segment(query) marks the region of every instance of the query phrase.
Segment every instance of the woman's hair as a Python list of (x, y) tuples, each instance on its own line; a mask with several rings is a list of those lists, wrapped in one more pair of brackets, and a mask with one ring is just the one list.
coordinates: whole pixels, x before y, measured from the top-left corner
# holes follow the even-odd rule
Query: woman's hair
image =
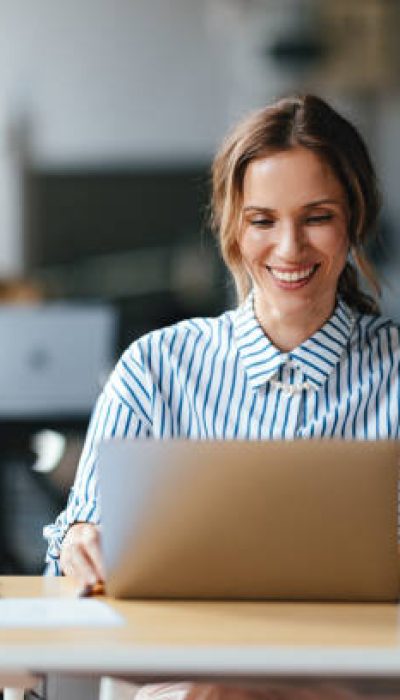
[(223, 143), (214, 160), (212, 171), (213, 184), (212, 201), (212, 225), (218, 236), (223, 258), (233, 276), (236, 286), (239, 302), (243, 301), (251, 287), (251, 281), (242, 261), (238, 240), (241, 223), (241, 210), (244, 174), (249, 163), (255, 159), (278, 153), (296, 146), (301, 146), (311, 150), (329, 165), (343, 187), (347, 197), (350, 215), (348, 232), (352, 262), (347, 262), (338, 282), (338, 293), (352, 309), (367, 313), (380, 313), (376, 299), (360, 290), (358, 275), (360, 271), (374, 291), (374, 297), (379, 296), (380, 288), (372, 266), (366, 257), (365, 246), (369, 234), (373, 232), (380, 206), (380, 201), (374, 169), (366, 146), (356, 128), (319, 97), (308, 95), (284, 98), (252, 114), (236, 126)]

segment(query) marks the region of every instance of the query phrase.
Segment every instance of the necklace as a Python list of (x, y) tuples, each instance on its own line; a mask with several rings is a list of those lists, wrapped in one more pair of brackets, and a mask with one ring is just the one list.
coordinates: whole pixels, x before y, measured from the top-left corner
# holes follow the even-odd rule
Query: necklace
[(269, 381), (271, 385), (275, 386), (278, 389), (282, 390), (285, 395), (292, 396), (297, 393), (301, 393), (304, 390), (308, 390), (314, 387), (307, 381), (299, 383), (289, 384), (282, 382), (278, 380), (270, 379)]

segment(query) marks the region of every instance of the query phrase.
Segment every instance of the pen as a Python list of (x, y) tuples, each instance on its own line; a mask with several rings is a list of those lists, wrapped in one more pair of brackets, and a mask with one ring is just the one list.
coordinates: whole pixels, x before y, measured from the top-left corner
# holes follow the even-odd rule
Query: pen
[(87, 584), (82, 587), (78, 592), (78, 598), (93, 596), (100, 595), (104, 594), (104, 584), (101, 582), (97, 582), (94, 584)]

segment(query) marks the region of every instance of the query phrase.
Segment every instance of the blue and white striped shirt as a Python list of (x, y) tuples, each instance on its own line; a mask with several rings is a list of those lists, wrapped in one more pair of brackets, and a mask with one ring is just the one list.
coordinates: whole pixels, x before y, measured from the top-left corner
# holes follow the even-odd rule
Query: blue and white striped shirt
[[(400, 374), (400, 329), (384, 317), (355, 314), (340, 300), (327, 324), (290, 353), (280, 352), (265, 335), (254, 314), (253, 296), (251, 294), (243, 305), (216, 318), (194, 318), (148, 334), (133, 343), (121, 357), (96, 404), (67, 506), (54, 523), (45, 528), (45, 537), (49, 540), (47, 573), (60, 574), (59, 559), (61, 542), (69, 526), (76, 521), (100, 522), (100, 515), (97, 498), (96, 459), (98, 442), (115, 437), (132, 438), (252, 439), (339, 438), (374, 439), (395, 438), (399, 436)], [(291, 386), (307, 383), (308, 387), (293, 393), (282, 388), (281, 383)]]

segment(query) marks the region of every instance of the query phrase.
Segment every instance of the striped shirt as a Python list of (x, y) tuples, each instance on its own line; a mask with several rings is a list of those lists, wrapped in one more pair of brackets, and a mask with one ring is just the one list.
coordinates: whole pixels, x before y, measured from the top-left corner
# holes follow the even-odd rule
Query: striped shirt
[(331, 318), (316, 333), (290, 352), (280, 352), (266, 336), (255, 316), (252, 294), (243, 305), (216, 318), (193, 318), (150, 333), (134, 342), (121, 357), (96, 404), (67, 506), (54, 523), (46, 527), (44, 533), (48, 540), (47, 573), (60, 574), (59, 559), (61, 542), (69, 526), (76, 521), (99, 523), (100, 515), (97, 497), (96, 461), (98, 442), (116, 437), (130, 438), (255, 439), (259, 440), (313, 438), (385, 439), (399, 437), (400, 373), (400, 329), (384, 317), (353, 313), (340, 299)]

